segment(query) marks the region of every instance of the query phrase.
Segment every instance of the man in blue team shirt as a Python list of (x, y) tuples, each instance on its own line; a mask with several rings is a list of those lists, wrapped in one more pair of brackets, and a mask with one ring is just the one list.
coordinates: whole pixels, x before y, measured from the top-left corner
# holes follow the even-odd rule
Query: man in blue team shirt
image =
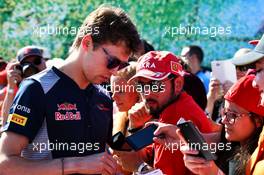
[(190, 72), (197, 76), (203, 83), (206, 91), (206, 93), (208, 93), (210, 80), (210, 72), (202, 69), (201, 64), (203, 60), (204, 54), (202, 50), (199, 46), (191, 45), (183, 48), (181, 52), (181, 57), (183, 58), (184, 62), (186, 62), (190, 69)]
[(0, 143), (0, 175), (50, 175), (73, 174), (113, 174), (116, 170), (116, 164), (114, 159), (105, 152), (105, 145), (111, 137), (112, 131), (112, 102), (109, 96), (101, 87), (93, 84), (98, 84), (108, 81), (109, 77), (119, 69), (128, 59), (130, 54), (136, 51), (140, 41), (136, 28), (124, 11), (118, 8), (102, 6), (90, 14), (85, 20), (76, 37), (71, 49), (70, 54), (66, 60), (64, 65), (58, 69), (54, 67), (24, 80), (21, 85), (11, 108), (7, 123), (4, 127)]

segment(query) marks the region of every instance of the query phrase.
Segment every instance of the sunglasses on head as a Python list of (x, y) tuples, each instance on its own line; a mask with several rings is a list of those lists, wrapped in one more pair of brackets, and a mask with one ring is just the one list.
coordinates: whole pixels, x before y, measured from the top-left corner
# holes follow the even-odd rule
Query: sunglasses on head
[(119, 70), (129, 65), (129, 63), (127, 62), (123, 62), (119, 59), (116, 57), (109, 54), (106, 50), (107, 49), (102, 48), (104, 52), (107, 57), (107, 62), (108, 60), (107, 67), (109, 69), (113, 69), (118, 67), (118, 71)]
[(42, 62), (42, 58), (41, 57), (37, 57), (35, 58), (31, 61), (26, 61), (21, 63), (22, 65), (26, 63), (30, 63), (36, 65), (37, 66), (41, 64)]

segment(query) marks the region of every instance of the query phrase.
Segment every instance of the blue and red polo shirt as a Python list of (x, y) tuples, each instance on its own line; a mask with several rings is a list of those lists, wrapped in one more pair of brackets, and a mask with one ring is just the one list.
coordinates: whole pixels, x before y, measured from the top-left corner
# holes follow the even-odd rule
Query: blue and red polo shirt
[(91, 84), (85, 89), (80, 89), (78, 85), (68, 76), (53, 66), (52, 68), (28, 78), (23, 81), (15, 98), (9, 114), (8, 121), (4, 128), (4, 131), (10, 131), (24, 136), (28, 138), (30, 144), (21, 153), (23, 157), (30, 159), (48, 159), (64, 157), (69, 157), (84, 156), (102, 152), (105, 150), (105, 143), (111, 138), (112, 132), (112, 101), (108, 93), (100, 86)]

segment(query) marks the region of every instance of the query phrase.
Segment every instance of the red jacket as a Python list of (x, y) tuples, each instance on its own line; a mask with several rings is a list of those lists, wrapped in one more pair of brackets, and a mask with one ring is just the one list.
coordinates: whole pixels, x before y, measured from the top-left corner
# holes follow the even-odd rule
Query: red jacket
[[(160, 115), (160, 122), (172, 124), (176, 124), (178, 120), (182, 117), (186, 120), (191, 120), (198, 127), (201, 132), (208, 133), (212, 131), (210, 123), (205, 114), (202, 110), (187, 93), (183, 92), (180, 96), (178, 100), (177, 100), (172, 104), (167, 107)], [(154, 153), (154, 167), (161, 169), (164, 174), (171, 175), (176, 175), (174, 174), (180, 175), (193, 174), (184, 166), (183, 155), (179, 150), (175, 151), (170, 150), (165, 146), (156, 143), (152, 143), (154, 144), (144, 149), (147, 153), (148, 157), (153, 157), (153, 151)], [(176, 149), (176, 144), (175, 147)], [(153, 150), (154, 147), (154, 152)]]

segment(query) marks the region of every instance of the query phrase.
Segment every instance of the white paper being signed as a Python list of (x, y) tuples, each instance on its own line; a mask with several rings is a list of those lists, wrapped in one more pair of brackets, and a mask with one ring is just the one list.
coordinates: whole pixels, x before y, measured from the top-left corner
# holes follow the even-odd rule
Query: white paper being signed
[(220, 60), (218, 61), (213, 61), (211, 62), (212, 72), (212, 76), (220, 81), (220, 83), (225, 83), (225, 81), (232, 81), (230, 82), (235, 83), (237, 80), (235, 64), (234, 66), (230, 60)]

